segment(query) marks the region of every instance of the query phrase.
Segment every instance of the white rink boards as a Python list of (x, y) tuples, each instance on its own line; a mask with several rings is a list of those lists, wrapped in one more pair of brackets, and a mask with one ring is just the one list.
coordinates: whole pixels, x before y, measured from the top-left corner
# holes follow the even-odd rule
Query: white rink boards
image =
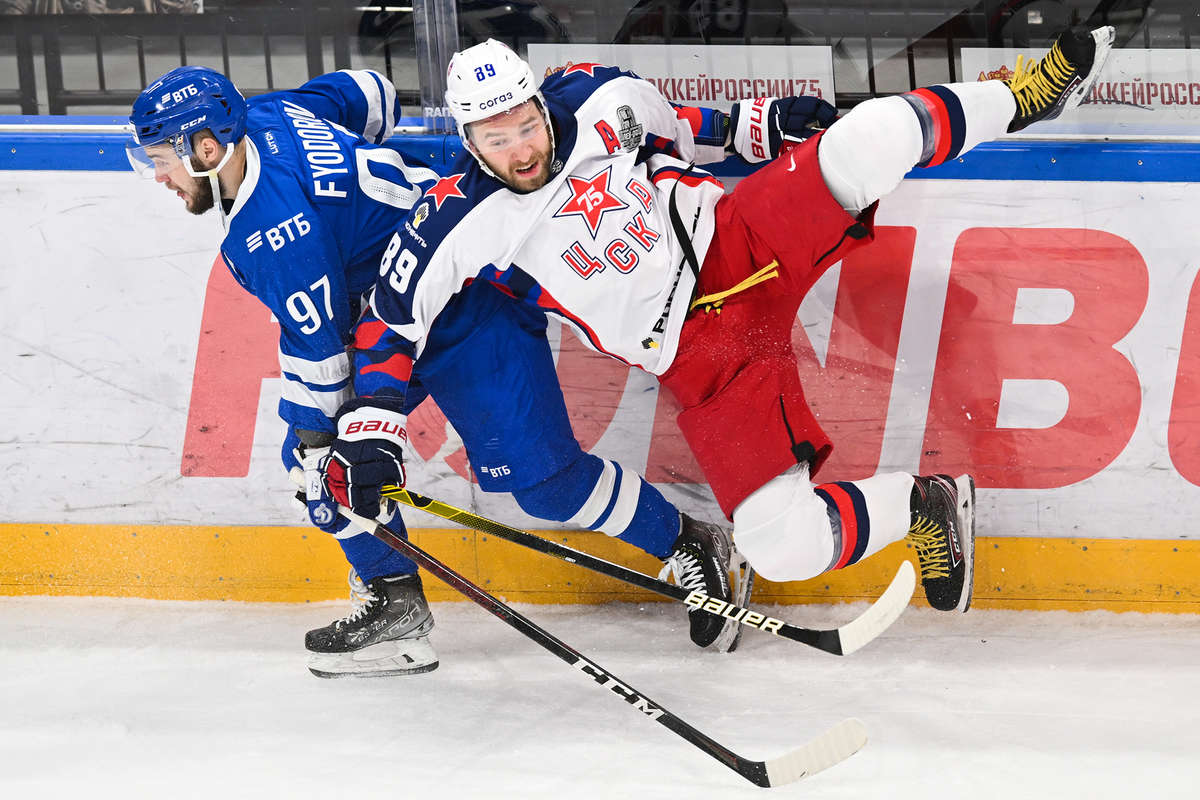
[[(1200, 322), (1200, 289), (1196, 285), (1200, 230), (1192, 222), (1200, 191), (1195, 184), (1163, 183), (909, 180), (879, 208), (880, 239), (818, 282), (802, 308), (794, 333), (808, 397), (838, 445), (822, 479), (847, 479), (889, 470), (974, 472), (978, 478), (980, 535), (1167, 539), (1187, 536), (1200, 494)], [(9, 495), (0, 522), (281, 525), (301, 524), (279, 465), (278, 385), (273, 322), (213, 261), (220, 235), (217, 218), (184, 216), (169, 192), (124, 173), (0, 173), (0, 231), (13, 264), (0, 279), (0, 409), (11, 424), (0, 445), (10, 483), (41, 488)], [(561, 337), (559, 371), (578, 436), (586, 448), (644, 473), (684, 510), (707, 519), (718, 515), (652, 378), (585, 350), (569, 335)], [(467, 481), (464, 455), (438, 414), (425, 409), (412, 416), (409, 480), (415, 490), (518, 524), (533, 525), (507, 498), (488, 497)]]

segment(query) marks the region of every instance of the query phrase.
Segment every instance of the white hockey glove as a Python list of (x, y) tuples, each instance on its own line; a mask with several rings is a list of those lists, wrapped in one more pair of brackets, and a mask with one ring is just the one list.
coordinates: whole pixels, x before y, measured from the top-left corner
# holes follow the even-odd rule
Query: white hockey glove
[(295, 438), (300, 438), (300, 444), (291, 451), (298, 466), (291, 467), (290, 478), (303, 489), (297, 495), (297, 500), (305, 506), (311, 523), (316, 527), (331, 534), (338, 534), (347, 526), (347, 521), (338, 512), (337, 504), (323, 487), (321, 465), (328, 455), (333, 438), (332, 434), (310, 431), (300, 431)]

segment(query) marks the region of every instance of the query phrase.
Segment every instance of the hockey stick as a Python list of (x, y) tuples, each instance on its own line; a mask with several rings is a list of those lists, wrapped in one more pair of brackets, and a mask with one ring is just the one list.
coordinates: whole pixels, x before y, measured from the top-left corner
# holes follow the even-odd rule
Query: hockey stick
[(699, 591), (689, 592), (678, 586), (503, 524), (397, 486), (383, 486), (383, 496), (459, 524), (535, 550), (682, 602), (692, 608), (700, 608), (746, 625), (840, 656), (849, 655), (870, 642), (891, 625), (907, 607), (916, 585), (915, 573), (910, 561), (904, 560), (888, 587), (868, 610), (847, 624), (834, 629), (819, 630), (796, 626), (758, 612), (711, 597)]
[(846, 719), (795, 750), (767, 761), (754, 761), (740, 756), (685, 722), (660, 704), (630, 686), (512, 608), (486, 592), (420, 548), (397, 535), (381, 523), (360, 516), (343, 507), (339, 510), (348, 519), (412, 560), (476, 603), (580, 672), (598, 686), (611, 692), (646, 717), (658, 722), (686, 741), (758, 786), (771, 787), (791, 783), (841, 762), (859, 750), (867, 741), (865, 726), (857, 719)]

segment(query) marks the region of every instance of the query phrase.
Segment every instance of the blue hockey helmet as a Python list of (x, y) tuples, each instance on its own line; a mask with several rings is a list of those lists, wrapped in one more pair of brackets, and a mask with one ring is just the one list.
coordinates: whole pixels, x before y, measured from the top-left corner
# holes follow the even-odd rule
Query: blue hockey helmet
[(194, 174), (190, 161), (192, 154), (192, 134), (207, 129), (229, 154), (245, 133), (247, 105), (243, 96), (228, 78), (212, 69), (198, 66), (181, 66), (170, 71), (149, 85), (135, 100), (129, 119), (134, 139), (127, 144), (127, 153), (134, 168), (140, 172), (153, 174), (154, 159), (145, 149), (159, 145), (169, 145), (170, 149), (156, 148), (158, 152), (172, 152)]

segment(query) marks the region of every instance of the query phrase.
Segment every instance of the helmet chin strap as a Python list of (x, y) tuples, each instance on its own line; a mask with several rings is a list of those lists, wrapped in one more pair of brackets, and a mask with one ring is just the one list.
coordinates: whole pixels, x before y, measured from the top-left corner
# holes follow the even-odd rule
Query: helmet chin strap
[(214, 199), (214, 205), (217, 211), (222, 224), (223, 233), (228, 233), (229, 227), (229, 218), (225, 211), (218, 175), (218, 169), (214, 169), (207, 173)]
[(535, 97), (535, 102), (537, 102), (542, 111), (543, 116), (547, 128), (550, 145), (550, 156), (547, 168), (551, 173), (551, 177), (554, 175), (552, 167), (556, 160), (556, 143), (554, 129), (549, 113), (548, 108), (541, 96), (540, 91)]
[(493, 178), (503, 181), (490, 167), (482, 156), (473, 145), (469, 139), (469, 135), (464, 131), (462, 137), (465, 141), (468, 150), (484, 172), (484, 173)]
[(235, 150), (235, 144), (231, 142), (226, 144), (225, 154), (219, 163), (209, 170), (197, 171), (193, 168), (190, 157), (183, 160), (186, 171), (193, 177), (202, 179), (207, 177), (213, 195), (214, 203), (221, 221), (224, 232), (228, 232), (229, 223), (222, 200), (221, 189), (219, 181), (219, 173), (228, 163), (234, 154)]

